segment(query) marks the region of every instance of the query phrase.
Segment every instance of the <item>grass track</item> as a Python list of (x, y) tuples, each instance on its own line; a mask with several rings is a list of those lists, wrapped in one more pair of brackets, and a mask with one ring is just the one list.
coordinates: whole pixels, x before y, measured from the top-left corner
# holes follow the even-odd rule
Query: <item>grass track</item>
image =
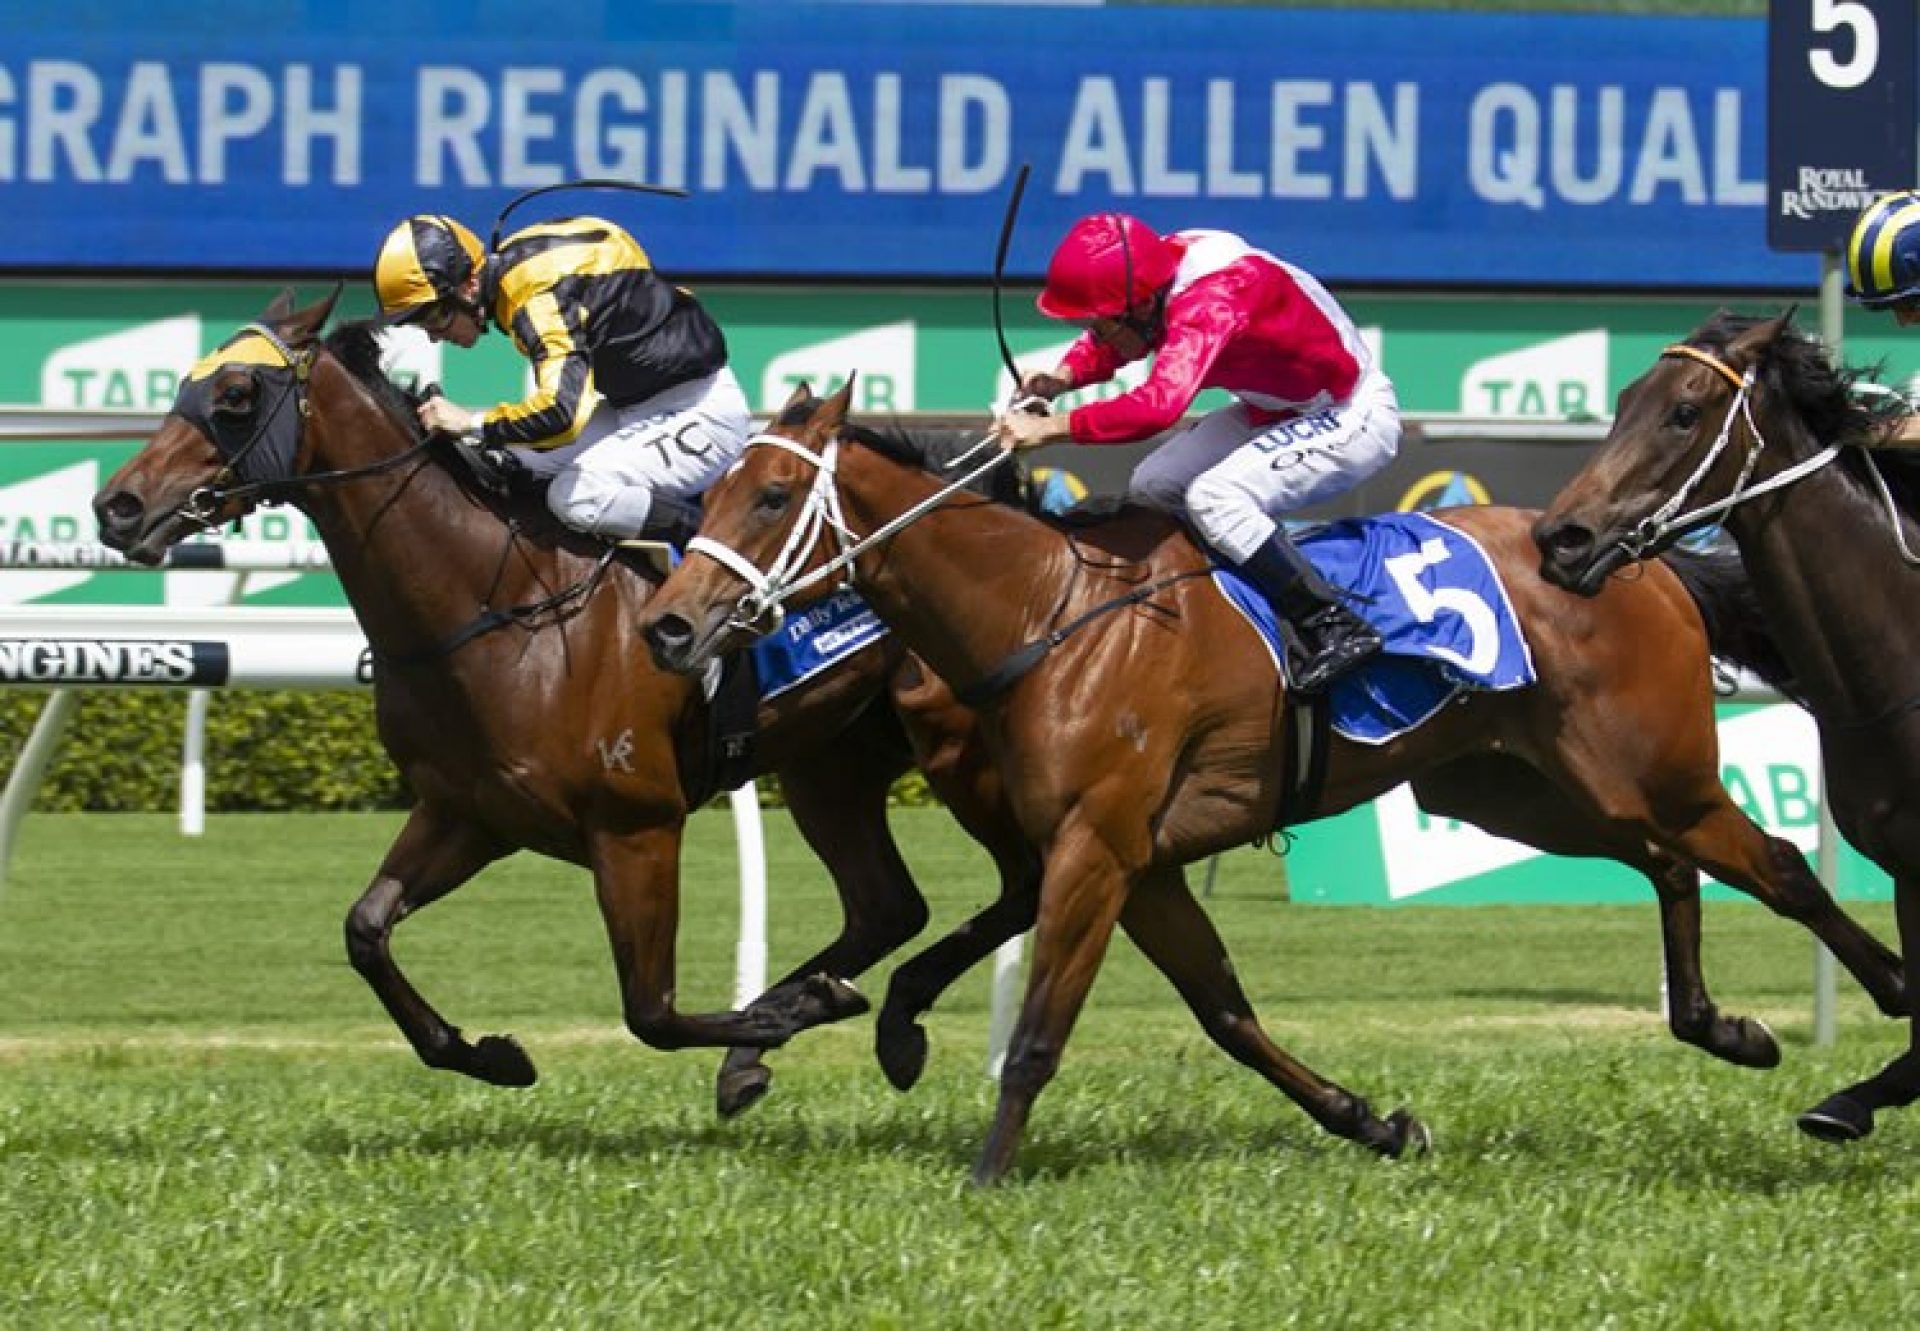
[[(1787, 1066), (1763, 1075), (1724, 1067), (1665, 1038), (1657, 1016), (1657, 925), (1647, 907), (1345, 911), (1277, 905), (1272, 860), (1250, 850), (1225, 860), (1213, 910), (1280, 1041), (1380, 1105), (1412, 1104), (1437, 1131), (1436, 1157), (1388, 1166), (1317, 1132), (1299, 1112), (1215, 1052), (1127, 944), (1117, 944), (1057, 1081), (1039, 1104), (1014, 1185), (980, 1196), (961, 1183), (992, 1109), (984, 1059), (986, 978), (971, 979), (935, 1017), (927, 1082), (904, 1098), (886, 1087), (869, 1058), (870, 1020), (808, 1035), (778, 1055), (775, 1095), (739, 1123), (713, 1119), (709, 1055), (651, 1053), (624, 1039), (591, 897), (576, 872), (519, 860), (402, 928), (397, 953), (426, 993), (472, 1032), (514, 1031), (544, 1071), (532, 1092), (495, 1091), (419, 1068), (343, 961), (338, 924), (396, 823), (384, 817), (219, 818), (200, 842), (182, 841), (165, 818), (46, 816), (28, 822), (0, 919), (0, 1326), (967, 1327), (1734, 1327), (1909, 1323), (1920, 1310), (1910, 1220), (1920, 1209), (1920, 1117), (1887, 1117), (1875, 1139), (1844, 1153), (1800, 1137), (1790, 1114), (1892, 1054), (1901, 1034), (1846, 989), (1837, 1049), (1808, 1047), (1809, 945), (1787, 926), (1748, 906), (1709, 906), (1709, 973), (1727, 1007), (1766, 1016), (1787, 1043)], [(682, 1001), (723, 1003), (731, 978), (731, 835), (723, 815), (701, 816), (690, 855)], [(906, 811), (902, 836), (945, 926), (986, 892), (979, 857), (935, 811)], [(776, 965), (827, 931), (827, 888), (778, 814), (770, 825)]]

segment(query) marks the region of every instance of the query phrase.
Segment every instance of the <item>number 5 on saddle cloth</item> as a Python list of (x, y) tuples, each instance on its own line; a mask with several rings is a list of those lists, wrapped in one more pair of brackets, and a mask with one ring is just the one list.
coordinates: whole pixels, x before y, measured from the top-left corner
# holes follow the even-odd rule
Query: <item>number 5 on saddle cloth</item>
[[(1501, 583), (1484, 551), (1467, 535), (1417, 511), (1344, 520), (1298, 534), (1295, 543), (1329, 582), (1352, 593), (1350, 605), (1384, 637), (1383, 653), (1330, 685), (1326, 696), (1333, 730), (1360, 743), (1382, 744), (1417, 727), (1464, 689), (1506, 690), (1531, 684), (1536, 680), (1531, 655)], [(1212, 573), (1223, 593), (1259, 631), (1279, 671), (1285, 655), (1273, 610), (1253, 587), (1227, 566)]]

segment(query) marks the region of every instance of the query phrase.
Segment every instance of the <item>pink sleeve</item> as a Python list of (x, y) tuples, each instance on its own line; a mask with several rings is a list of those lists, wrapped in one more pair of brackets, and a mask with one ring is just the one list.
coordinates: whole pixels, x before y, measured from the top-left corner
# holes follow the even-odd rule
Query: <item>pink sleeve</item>
[(1169, 325), (1156, 353), (1150, 375), (1138, 388), (1119, 396), (1079, 407), (1068, 417), (1072, 438), (1079, 443), (1128, 443), (1150, 438), (1176, 424), (1202, 390), (1209, 369), (1246, 321), (1231, 300), (1200, 292), (1197, 284), (1178, 310), (1169, 309)]
[(1105, 382), (1111, 378), (1122, 362), (1116, 353), (1089, 333), (1083, 333), (1071, 344), (1060, 362), (1069, 370), (1075, 387)]

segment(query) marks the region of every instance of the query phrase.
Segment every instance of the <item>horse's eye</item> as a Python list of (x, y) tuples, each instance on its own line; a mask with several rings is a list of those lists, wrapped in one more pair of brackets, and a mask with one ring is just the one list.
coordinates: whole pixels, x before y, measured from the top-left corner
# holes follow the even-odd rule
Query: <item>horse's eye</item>
[(1690, 402), (1679, 402), (1671, 411), (1669, 421), (1673, 428), (1684, 431), (1690, 431), (1698, 424), (1701, 414), (1697, 405)]
[(770, 485), (762, 491), (757, 502), (758, 510), (769, 516), (777, 516), (787, 509), (791, 501), (791, 491), (786, 485)]
[(233, 378), (221, 384), (214, 397), (213, 407), (218, 412), (237, 415), (249, 412), (253, 405), (253, 386), (251, 380), (246, 378)]

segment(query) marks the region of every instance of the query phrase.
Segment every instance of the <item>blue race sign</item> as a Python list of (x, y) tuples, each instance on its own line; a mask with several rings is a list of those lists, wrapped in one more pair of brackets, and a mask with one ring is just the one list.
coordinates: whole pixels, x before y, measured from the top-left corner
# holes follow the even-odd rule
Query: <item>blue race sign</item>
[(1916, 25), (1914, 0), (1772, 0), (1769, 19), (1768, 162), (1768, 244), (1781, 251), (1837, 251), (1842, 247), (1857, 213), (1882, 192), (1913, 187), (1916, 183)]
[(573, 194), (541, 200), (547, 212), (604, 212), (633, 227), (666, 273), (688, 278), (985, 280), (1010, 181), (1023, 161), (1034, 165), (1007, 271), (1015, 281), (1038, 278), (1054, 240), (1083, 212), (1122, 207), (1167, 230), (1198, 225), (1232, 229), (1338, 285), (1776, 289), (1797, 284), (1800, 269), (1764, 245), (1765, 24), (1757, 18), (1465, 13), (1196, 6), (1005, 5), (631, 0), (571, 7), (548, 23), (523, 4), (294, 4), (265, 0), (89, 0), (84, 5), (0, 5), (0, 270), (364, 274), (387, 227), (410, 211), (449, 212), (485, 235), (499, 209), (522, 190), (585, 176), (617, 176), (690, 189), (690, 201)]

